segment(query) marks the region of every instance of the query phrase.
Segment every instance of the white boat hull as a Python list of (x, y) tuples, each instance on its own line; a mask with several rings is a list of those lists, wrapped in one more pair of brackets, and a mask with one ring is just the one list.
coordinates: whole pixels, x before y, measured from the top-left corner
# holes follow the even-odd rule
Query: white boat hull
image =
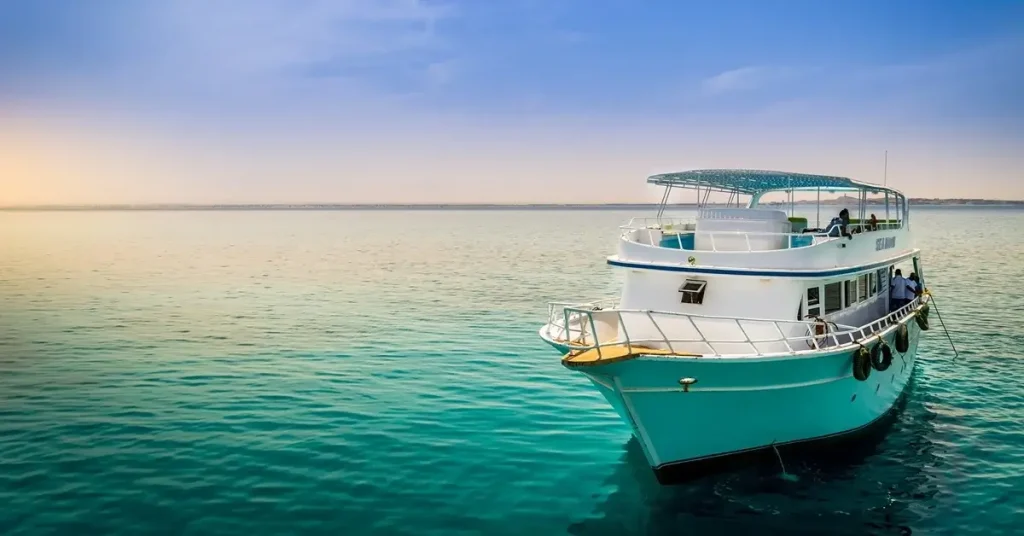
[[(648, 461), (662, 481), (686, 477), (688, 465), (696, 470), (702, 461), (717, 465), (725, 458), (821, 439), (832, 439), (865, 429), (889, 413), (903, 393), (912, 375), (921, 330), (910, 315), (902, 321), (908, 326), (909, 349), (902, 356), (894, 350), (895, 325), (884, 332), (885, 340), (894, 348), (892, 365), (884, 371), (873, 370), (864, 382), (854, 378), (852, 365), (855, 348), (779, 357), (710, 357), (646, 356), (603, 365), (576, 368), (589, 377), (632, 430), (642, 446)], [(698, 380), (686, 389), (679, 384), (682, 377)]]

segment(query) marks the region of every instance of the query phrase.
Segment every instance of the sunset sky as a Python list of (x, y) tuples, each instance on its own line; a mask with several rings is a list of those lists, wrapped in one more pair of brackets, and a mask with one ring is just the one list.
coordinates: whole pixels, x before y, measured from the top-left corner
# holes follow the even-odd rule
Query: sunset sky
[(658, 201), (659, 193), (643, 181), (651, 173), (703, 167), (762, 168), (833, 174), (881, 183), (884, 151), (889, 150), (889, 183), (912, 196), (1024, 199), (1024, 1), (781, 1), (714, 2), (598, 0), (252, 0), (248, 1), (158, 0), (0, 0), (0, 205), (128, 203), (611, 202)]

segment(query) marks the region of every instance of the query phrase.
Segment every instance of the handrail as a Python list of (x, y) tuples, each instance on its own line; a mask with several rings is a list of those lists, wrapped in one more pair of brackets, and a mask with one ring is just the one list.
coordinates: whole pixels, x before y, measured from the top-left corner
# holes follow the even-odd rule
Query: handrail
[[(758, 237), (764, 237), (787, 238), (787, 244), (792, 244), (792, 237), (804, 238), (811, 237), (810, 244), (793, 247), (782, 248), (778, 249), (795, 249), (817, 245), (840, 237), (830, 236), (826, 233), (790, 233), (759, 231), (700, 231), (690, 230), (689, 232), (709, 237), (712, 245), (711, 249), (692, 249), (687, 251), (755, 251), (750, 240), (751, 236)], [(656, 242), (653, 233), (659, 229), (653, 228), (630, 229), (623, 227), (621, 238), (642, 245), (660, 247), (660, 241)], [(746, 249), (730, 250), (720, 250), (716, 243), (715, 236), (734, 237), (741, 237), (745, 239)], [(648, 239), (646, 243), (635, 239), (630, 236), (633, 232), (646, 232)], [(681, 246), (683, 242), (677, 241), (678, 246), (671, 249), (687, 250)]]
[[(600, 358), (604, 347), (626, 345), (628, 353), (632, 353), (635, 347), (653, 343), (665, 345), (670, 352), (677, 353), (676, 345), (682, 343), (701, 344), (712, 351), (699, 354), (704, 356), (745, 355), (741, 353), (724, 353), (718, 349), (724, 344), (740, 344), (749, 346), (751, 354), (759, 356), (803, 354), (829, 348), (841, 348), (878, 336), (888, 328), (901, 322), (927, 301), (922, 297), (917, 297), (905, 306), (859, 327), (837, 325), (837, 331), (828, 330), (822, 335), (818, 335), (815, 330), (824, 320), (778, 320), (736, 317), (727, 317), (634, 309), (613, 309), (595, 310), (566, 306), (561, 311), (564, 324), (547, 325), (547, 333), (553, 342), (563, 342), (574, 351), (596, 350)], [(742, 341), (735, 338), (714, 340), (707, 335), (694, 320), (701, 319), (734, 323), (742, 337)], [(698, 338), (671, 338), (656, 317), (686, 319)], [(640, 337), (630, 336), (625, 315), (637, 315), (641, 318), (646, 318), (658, 333), (660, 337)], [(598, 336), (594, 314), (605, 314), (613, 317), (616, 325), (615, 336), (602, 342)], [(766, 338), (753, 338), (744, 325), (745, 322), (772, 326), (779, 335)], [(770, 345), (774, 343), (784, 345), (787, 351), (764, 352), (758, 345)], [(787, 336), (784, 327), (794, 328), (799, 326), (807, 328), (805, 334)], [(793, 342), (803, 342), (808, 346), (808, 350), (794, 349)], [(557, 328), (565, 338), (552, 334), (552, 328)], [(578, 326), (573, 327), (573, 318), (579, 319)], [(587, 342), (588, 335), (593, 337), (593, 345)], [(818, 342), (823, 339), (824, 344)]]
[(649, 228), (661, 229), (666, 227), (685, 226), (695, 226), (695, 220), (691, 218), (684, 219), (682, 218), (661, 218), (639, 217), (633, 217), (627, 224), (618, 226), (621, 229), (626, 229), (635, 230)]
[[(696, 218), (668, 218), (634, 217), (627, 224), (618, 226), (623, 230), (640, 230), (651, 229), (658, 230), (669, 228), (681, 227), (685, 230), (693, 230), (696, 225)], [(901, 220), (895, 221), (878, 221), (873, 227), (869, 222), (860, 221), (846, 225), (848, 230), (856, 229), (860, 232), (872, 232), (880, 230), (890, 230), (903, 228), (905, 223)], [(787, 233), (792, 234), (803, 235), (812, 233)]]
[[(712, 231), (690, 229), (686, 232), (709, 237), (711, 244), (711, 249), (684, 248), (681, 240), (677, 240), (675, 246), (668, 248), (683, 251), (744, 252), (765, 251), (773, 251), (811, 247), (846, 237), (844, 236), (835, 236), (825, 232), (812, 232), (794, 233), (759, 231)], [(654, 227), (634, 228), (622, 226), (621, 238), (639, 245), (660, 248), (665, 247), (660, 245), (660, 240), (655, 241), (654, 232), (660, 230)], [(755, 250), (751, 242), (751, 236), (758, 238), (785, 238), (786, 247), (761, 249)], [(731, 237), (736, 238), (743, 237), (746, 247), (735, 249), (720, 249), (716, 239), (716, 235), (719, 239)], [(883, 229), (871, 230), (862, 230), (867, 226), (858, 227), (852, 225), (848, 227), (848, 233), (853, 228), (853, 235), (877, 232)], [(794, 238), (801, 239), (811, 238), (806, 244), (794, 245)], [(647, 242), (642, 241), (633, 233), (646, 232)], [(895, 227), (891, 229), (900, 229)]]

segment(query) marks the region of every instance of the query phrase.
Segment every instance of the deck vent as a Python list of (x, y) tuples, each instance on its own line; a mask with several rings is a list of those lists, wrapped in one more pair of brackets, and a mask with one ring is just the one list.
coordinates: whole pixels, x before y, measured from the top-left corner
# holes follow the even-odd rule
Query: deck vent
[(702, 304), (706, 287), (706, 281), (687, 279), (682, 286), (678, 290), (681, 294), (681, 303), (692, 304)]

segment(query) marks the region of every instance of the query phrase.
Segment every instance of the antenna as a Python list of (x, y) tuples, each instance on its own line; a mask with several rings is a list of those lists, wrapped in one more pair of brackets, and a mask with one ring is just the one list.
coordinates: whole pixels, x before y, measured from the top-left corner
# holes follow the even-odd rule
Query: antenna
[(888, 151), (886, 149), (885, 153), (884, 162), (884, 179), (883, 185), (887, 187), (887, 155)]

